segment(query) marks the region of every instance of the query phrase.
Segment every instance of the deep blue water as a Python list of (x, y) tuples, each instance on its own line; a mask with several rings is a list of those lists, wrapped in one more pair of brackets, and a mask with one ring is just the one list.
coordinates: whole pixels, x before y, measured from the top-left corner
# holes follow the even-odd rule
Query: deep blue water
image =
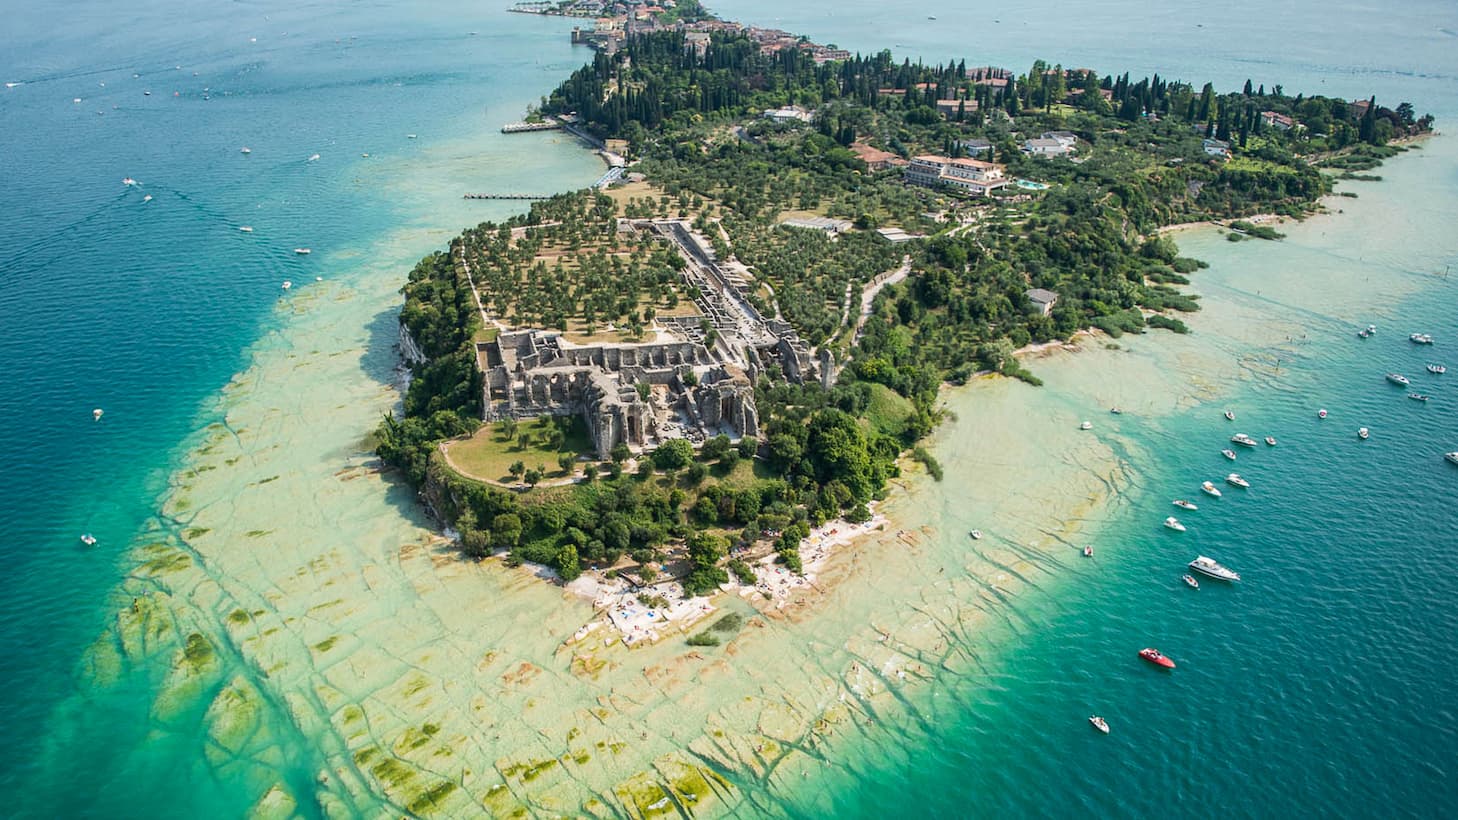
[[(189, 436), (212, 420), (202, 410), (274, 324), (279, 281), (357, 275), (330, 254), (359, 251), (396, 224), (426, 220), (430, 199), (390, 198), (364, 158), (395, 159), (508, 120), (584, 57), (566, 47), (563, 25), (460, 2), (421, 5), (197, 4), (152, 0), (123, 8), (99, 2), (9, 9), (0, 40), (0, 81), (25, 83), (0, 93), (0, 178), (10, 206), (0, 225), (0, 460), (7, 480), (0, 513), (6, 571), (0, 578), (0, 720), (10, 741), (0, 752), (0, 794), (27, 796), (15, 810), (32, 815), (187, 816), (240, 814), (258, 796), (252, 787), (175, 764), (204, 745), (184, 715), (168, 735), (136, 720), (156, 680), (141, 673), (107, 696), (56, 710), (79, 686), (78, 658), (100, 630), (125, 566), (121, 550), (154, 519), (154, 505)], [(1244, 455), (1238, 468), (1257, 486), (1184, 517), (1200, 524), (1179, 541), (1157, 527), (1172, 498), (1229, 469), (1217, 453), (1232, 427), (1210, 410), (1138, 430), (1147, 459), (1135, 466), (1143, 493), (1103, 529), (1098, 568), (1020, 603), (1019, 631), (983, 654), (994, 677), (947, 686), (940, 720), (880, 742), (904, 744), (900, 752), (831, 782), (840, 814), (884, 815), (915, 794), (917, 814), (1439, 815), (1455, 794), (1454, 613), (1455, 472), (1436, 455), (1458, 447), (1458, 388), (1419, 372), (1427, 353), (1404, 341), (1408, 327), (1458, 341), (1454, 283), (1429, 280), (1418, 297), (1377, 319), (1323, 313), (1308, 316), (1310, 343), (1281, 347), (1282, 376), (1221, 386), (1251, 433), (1278, 435), (1282, 446)], [(1024, 67), (1035, 57), (1238, 84), (1246, 78), (1355, 96), (1408, 98), (1450, 122), (1458, 112), (1458, 19), (1448, 3), (1330, 10), (1325, 4), (1203, 6), (1076, 5), (1050, 20), (1043, 6), (940, 9), (934, 26), (914, 4), (725, 2), (726, 16), (785, 27), (864, 51), (904, 43), (898, 52)], [(1433, 271), (1458, 260), (1451, 235), (1434, 229), (1393, 260), (1389, 272)], [(1241, 586), (1184, 590), (1177, 577), (1195, 552), (1211, 553), (1247, 576)], [(1400, 366), (1436, 397), (1427, 407), (1404, 400), (1380, 375)], [(1172, 675), (1142, 667), (1132, 652), (1153, 643), (1181, 663)], [(318, 751), (290, 742), (283, 771), (317, 772)], [(1082, 720), (1095, 710), (1110, 718), (1115, 734), (1097, 737)], [(1383, 335), (1360, 346), (1350, 331), (1369, 320), (1383, 325)], [(1432, 172), (1458, 190), (1451, 150)], [(1392, 206), (1447, 209), (1453, 197)], [(1374, 440), (1357, 445), (1355, 418), (1373, 428)], [(1322, 404), (1339, 413), (1323, 425), (1312, 414)], [(85, 551), (76, 536), (89, 530), (101, 544)], [(67, 720), (95, 734), (60, 732)]]

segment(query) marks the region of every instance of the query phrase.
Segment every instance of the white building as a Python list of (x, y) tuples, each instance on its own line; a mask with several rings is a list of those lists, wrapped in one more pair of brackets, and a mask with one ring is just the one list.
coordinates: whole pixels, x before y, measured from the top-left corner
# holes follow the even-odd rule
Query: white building
[(763, 117), (782, 123), (789, 122), (802, 122), (807, 123), (812, 120), (812, 112), (796, 106), (786, 106), (778, 109), (768, 109), (764, 111)]
[(903, 174), (907, 183), (929, 187), (949, 186), (977, 196), (982, 196), (1008, 184), (1003, 166), (979, 160), (922, 155), (913, 158)]
[(1056, 157), (1065, 156), (1073, 151), (1073, 148), (1061, 141), (1051, 138), (1035, 138), (1026, 140), (1023, 145), (1023, 151), (1033, 156), (1050, 157)]

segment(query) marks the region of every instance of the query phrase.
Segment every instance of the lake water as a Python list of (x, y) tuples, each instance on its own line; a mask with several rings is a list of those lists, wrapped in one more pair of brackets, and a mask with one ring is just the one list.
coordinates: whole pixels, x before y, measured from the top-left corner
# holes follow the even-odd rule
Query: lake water
[[(1458, 211), (1458, 149), (1444, 136), (1388, 166), (1281, 243), (1229, 243), (1213, 231), (1181, 234), (1183, 249), (1213, 264), (1195, 280), (1207, 303), (1189, 338), (1155, 334), (1032, 363), (1047, 387), (984, 381), (947, 397), (959, 419), (936, 434), (947, 481), (913, 478), (887, 505), (898, 525), (923, 533), (913, 549), (891, 537), (856, 547), (819, 607), (736, 642), (737, 656), (684, 659), (681, 646), (597, 655), (602, 671), (558, 646), (589, 613), (526, 574), (458, 566), (436, 551), (407, 491), (369, 472), (367, 431), (392, 402), (395, 292), (410, 264), (469, 224), (510, 214), (510, 205), (461, 201), (463, 191), (568, 189), (594, 180), (602, 163), (562, 138), (495, 133), (585, 58), (566, 43), (567, 24), (463, 3), (337, 8), (268, 4), (200, 10), (194, 4), (151, 2), (126, 9), (86, 2), (61, 18), (42, 9), (14, 9), (0, 38), (3, 128), (0, 173), (14, 205), (0, 225), (2, 458), (11, 481), (0, 511), (7, 567), (0, 616), (8, 746), (0, 757), (0, 786), (21, 816), (227, 816), (246, 812), (363, 815), (409, 809), (415, 789), (359, 752), (378, 747), (460, 786), (440, 806), (580, 812), (590, 799), (626, 806), (688, 758), (708, 763), (737, 788), (722, 799), (748, 814), (885, 814), (915, 800), (921, 814), (1437, 813), (1457, 795), (1451, 658), (1456, 469), (1438, 456), (1458, 447), (1458, 391), (1421, 368), (1458, 342), (1451, 215)], [(1448, 122), (1458, 114), (1458, 13), (1444, 2), (1375, 7), (1076, 4), (1049, 20), (1043, 6), (972, 5), (946, 10), (856, 0), (834, 4), (719, 3), (724, 17), (795, 30), (849, 48), (1026, 68), (1036, 58), (1237, 86), (1245, 81), (1416, 105)], [(1196, 488), (1232, 468), (1218, 453), (1235, 430), (1280, 438), (1236, 462), (1253, 487), (1208, 500)], [(1243, 573), (1240, 586), (1182, 586), (1183, 564), (1203, 552)], [(1183, 535), (1158, 527), (1176, 496), (1199, 502)], [(1180, 668), (1162, 675), (1133, 657), (1146, 644), (1170, 653)], [(1421, 405), (1381, 379), (1401, 370), (1434, 399)], [(565, 762), (527, 782), (509, 764), (560, 758)], [(405, 732), (426, 725), (445, 728), (418, 748)], [(1104, 738), (1084, 722), (1095, 711), (1114, 726)], [(866, 722), (835, 711), (862, 697)], [(1406, 342), (1419, 329), (1437, 337), (1433, 349)]]

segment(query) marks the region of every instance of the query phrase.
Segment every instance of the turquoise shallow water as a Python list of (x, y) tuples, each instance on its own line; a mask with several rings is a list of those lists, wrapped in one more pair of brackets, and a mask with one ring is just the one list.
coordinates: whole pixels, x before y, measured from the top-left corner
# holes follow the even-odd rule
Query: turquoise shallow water
[[(191, 436), (213, 420), (213, 396), (258, 348), (288, 345), (278, 283), (358, 283), (380, 236), (403, 223), (421, 230), (385, 250), (405, 265), (487, 209), (461, 210), (458, 188), (585, 184), (599, 166), (568, 146), (482, 138), (483, 160), (463, 164), (472, 136), (511, 118), (584, 57), (564, 44), (565, 25), (463, 4), (351, 7), (265, 5), (204, 11), (160, 1), (126, 9), (86, 3), (62, 22), (39, 10), (16, 10), (0, 40), (0, 79), (26, 83), (0, 93), (0, 174), (13, 207), (0, 224), (1, 461), (9, 479), (0, 514), (7, 568), (0, 597), (1, 718), (12, 740), (0, 754), (0, 788), (24, 815), (192, 816), (240, 814), (258, 798), (257, 786), (196, 765), (208, 743), (193, 714), (148, 717), (162, 673), (145, 669), (98, 697), (76, 664), (114, 606), (124, 546), (156, 519), (156, 502)], [(886, 726), (840, 754), (843, 768), (805, 784), (845, 815), (884, 815), (911, 792), (923, 814), (1101, 814), (1437, 813), (1455, 795), (1452, 634), (1455, 469), (1436, 455), (1458, 447), (1458, 388), (1419, 371), (1427, 353), (1405, 342), (1411, 329), (1434, 333), (1440, 358), (1458, 341), (1455, 282), (1432, 277), (1458, 257), (1450, 225), (1458, 206), (1458, 152), (1446, 138), (1384, 171), (1390, 182), (1364, 187), (1352, 214), (1294, 229), (1286, 244), (1229, 246), (1220, 236), (1185, 234), (1185, 250), (1215, 263), (1197, 285), (1232, 307), (1228, 317), (1200, 316), (1198, 344), (1226, 349), (1231, 368), (1209, 374), (1208, 402), (1169, 417), (1132, 409), (1157, 397), (1114, 397), (1132, 411), (1116, 420), (1049, 390), (1050, 411), (1091, 415), (1135, 478), (1097, 519), (1098, 557), (1065, 561), (1050, 582), (1008, 604), (1004, 625), (968, 641), (982, 675), (938, 679), (921, 718)], [(1377, 12), (1310, 5), (1146, 12), (1135, 4), (1076, 6), (1052, 22), (1037, 7), (940, 9), (935, 23), (911, 3), (770, 4), (721, 3), (725, 16), (795, 29), (844, 46), (1026, 66), (1034, 57), (1221, 81), (1233, 87), (1246, 78), (1357, 96), (1410, 99), (1448, 122), (1458, 110), (1457, 20), (1447, 4), (1419, 3)], [(1230, 469), (1217, 452), (1235, 428), (1280, 437), (1281, 447), (1242, 455), (1238, 468), (1256, 487), (1190, 514), (1183, 538), (1158, 528), (1171, 499)], [(321, 762), (308, 736), (275, 718), (281, 777), (303, 794)], [(1216, 556), (1247, 576), (1238, 588), (1183, 589), (1177, 578), (1196, 551)], [(374, 324), (368, 376), (388, 379), (389, 315)], [(933, 497), (949, 509), (978, 479), (953, 466)], [(1401, 368), (1435, 398), (1420, 407), (1380, 377)], [(1132, 653), (1153, 643), (1181, 663), (1172, 675), (1144, 668)], [(807, 814), (826, 804), (781, 793), (757, 812)], [(1082, 721), (1093, 710), (1109, 717), (1115, 734), (1100, 738)], [(1374, 321), (1380, 337), (1361, 344), (1352, 331)], [(1329, 32), (1364, 30), (1359, 50)], [(88, 530), (102, 543), (83, 551), (75, 538)], [(970, 29), (985, 50), (966, 55)]]

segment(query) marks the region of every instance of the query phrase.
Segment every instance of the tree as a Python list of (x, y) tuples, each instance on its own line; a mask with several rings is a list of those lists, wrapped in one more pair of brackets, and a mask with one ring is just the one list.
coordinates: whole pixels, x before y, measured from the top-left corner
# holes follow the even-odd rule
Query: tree
[(528, 430), (523, 430), (519, 432), (518, 441), (518, 449), (524, 451), (530, 447), (532, 439), (532, 434)]
[(533, 488), (539, 483), (542, 478), (542, 471), (535, 469), (525, 471), (524, 479), (527, 484)]
[(522, 534), (523, 528), (520, 517), (512, 513), (504, 513), (496, 516), (492, 523), (492, 533), (495, 544), (501, 548), (511, 549), (516, 547)]
[(663, 443), (652, 453), (652, 461), (658, 468), (666, 470), (678, 469), (686, 466), (693, 461), (694, 453), (692, 444), (685, 439), (677, 438)]
[(610, 459), (615, 464), (621, 464), (627, 460), (631, 455), (631, 451), (627, 444), (620, 442), (612, 447), (610, 451)]
[(511, 440), (517, 437), (519, 424), (516, 418), (511, 417), (502, 420), (500, 428), (506, 440)]
[(519, 480), (525, 472), (526, 468), (524, 462), (520, 460), (517, 460), (510, 465), (508, 469), (510, 474), (515, 478)]
[(708, 474), (708, 468), (703, 462), (695, 461), (689, 465), (686, 475), (686, 479), (691, 486), (696, 486), (700, 484)]
[(570, 475), (573, 471), (576, 459), (573, 455), (564, 453), (558, 456), (557, 463), (564, 475)]
[(752, 458), (756, 453), (758, 446), (758, 440), (750, 436), (744, 436), (737, 445), (738, 454), (743, 458)]
[(583, 469), (584, 480), (589, 483), (593, 482), (599, 477), (599, 469), (597, 465), (589, 462)]

